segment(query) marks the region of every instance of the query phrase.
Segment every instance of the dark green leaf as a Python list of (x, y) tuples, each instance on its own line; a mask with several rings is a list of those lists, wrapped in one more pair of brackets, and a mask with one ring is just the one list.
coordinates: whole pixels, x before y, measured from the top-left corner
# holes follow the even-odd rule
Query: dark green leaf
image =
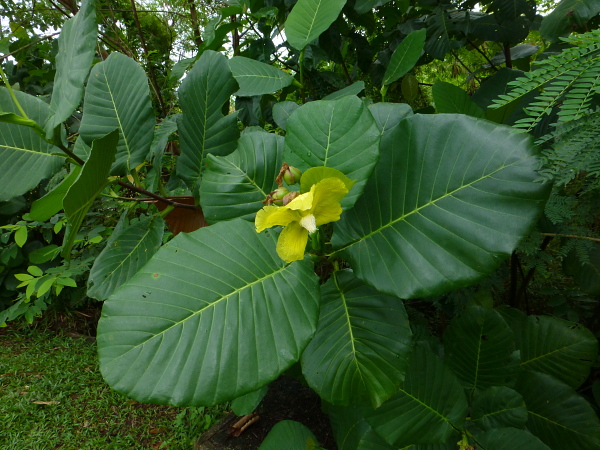
[(565, 36), (572, 32), (574, 27), (585, 27), (586, 22), (598, 15), (600, 12), (600, 3), (596, 0), (562, 0), (553, 10), (550, 14), (546, 15), (543, 20), (540, 27), (540, 33), (544, 39), (554, 42), (558, 42), (560, 37)]
[(285, 31), (287, 39), (290, 45), (298, 50), (304, 49), (310, 42), (314, 40), (330, 26), (337, 18), (346, 2), (346, 0), (298, 0), (289, 14), (285, 24)]
[(576, 251), (571, 251), (564, 260), (564, 267), (565, 273), (573, 277), (574, 281), (585, 291), (593, 295), (600, 295), (600, 245), (594, 244), (588, 253), (589, 261), (587, 264), (582, 264)]
[(441, 359), (421, 346), (417, 346), (411, 357), (405, 380), (399, 392), (377, 409), (366, 414), (367, 421), (381, 437), (397, 448), (413, 444), (443, 444), (453, 434), (455, 429), (461, 429), (465, 421), (468, 405), (463, 389), (454, 375), (444, 365)]
[(285, 141), (284, 161), (303, 170), (310, 167), (323, 166), (337, 169), (356, 182), (350, 193), (342, 200), (342, 207), (350, 208), (361, 194), (378, 160), (380, 132), (369, 110), (360, 99), (354, 96), (350, 96), (334, 101), (317, 101), (308, 103), (299, 108), (290, 118), (287, 123), (287, 133)]
[(494, 428), (475, 436), (476, 441), (486, 450), (549, 450), (551, 449), (535, 436), (526, 430), (507, 427), (509, 428)]
[(390, 132), (405, 118), (413, 115), (413, 111), (409, 105), (400, 103), (389, 103), (382, 102), (371, 105), (369, 108), (380, 130), (382, 136), (387, 134)]
[(239, 139), (237, 150), (225, 157), (217, 157), (210, 155), (208, 159), (208, 166), (200, 186), (200, 197), (205, 219), (210, 223), (241, 217), (248, 220), (253, 219), (256, 212), (264, 206), (263, 202), (276, 185), (275, 181), (282, 165), (283, 143), (283, 137), (263, 131), (244, 133)]
[(48, 138), (52, 138), (56, 127), (66, 120), (80, 104), (84, 93), (84, 84), (89, 74), (96, 51), (97, 32), (95, 0), (83, 0), (76, 15), (64, 23), (58, 42), (59, 51), (56, 57), (56, 69), (50, 106), (52, 113), (45, 124), (46, 133)]
[(155, 120), (149, 95), (149, 87), (147, 78), (143, 69), (137, 62), (121, 53), (114, 52), (104, 61), (95, 65), (91, 72), (85, 94), (84, 112), (79, 132), (86, 144), (90, 145), (92, 141), (106, 135), (117, 127), (120, 135), (116, 158), (111, 171), (111, 175), (127, 175), (146, 159), (152, 140)]
[[(6, 201), (24, 194), (37, 186), (42, 180), (51, 176), (57, 172), (64, 162), (64, 158), (50, 154), (61, 150), (44, 141), (33, 128), (0, 121), (0, 172), (2, 176), (2, 183), (0, 183), (0, 201)], [(29, 118), (37, 124), (44, 124), (51, 112), (48, 104), (40, 99), (19, 91), (14, 91), (16, 97)], [(0, 109), (7, 113), (19, 114), (6, 88), (0, 87)]]
[(582, 326), (559, 318), (542, 316), (529, 316), (515, 331), (517, 345), (521, 352), (521, 365), (524, 369), (538, 371), (551, 375), (574, 388), (581, 386), (589, 374), (592, 366), (596, 360), (598, 352), (598, 342), (595, 336), (589, 330)]
[(206, 51), (190, 71), (182, 83), (178, 93), (183, 114), (178, 122), (181, 150), (181, 155), (177, 160), (177, 174), (184, 181), (196, 196), (198, 189), (198, 183), (202, 175), (207, 153), (221, 156), (227, 155), (235, 149), (239, 133), (236, 120), (237, 114), (231, 114), (223, 117), (222, 107), (238, 89), (238, 85), (230, 71), (227, 60), (223, 55), (212, 51)]
[(287, 126), (287, 122), (289, 118), (294, 111), (300, 107), (297, 103), (289, 101), (285, 101), (274, 104), (272, 113), (273, 119), (276, 124), (284, 130), (286, 130)]
[(229, 60), (229, 66), (234, 77), (238, 83), (240, 88), (234, 95), (246, 97), (273, 93), (291, 84), (294, 80), (293, 76), (271, 65), (240, 56), (236, 56)]
[(353, 209), (345, 212), (334, 226), (333, 244), (350, 261), (357, 276), (381, 291), (403, 298), (426, 297), (470, 284), (484, 277), (512, 252), (522, 237), (527, 234), (536, 221), (545, 202), (549, 186), (536, 182), (538, 163), (530, 137), (509, 133), (511, 129), (460, 115), (416, 115), (405, 119), (388, 134), (383, 136), (381, 144), (381, 159), (362, 197)]
[(348, 96), (356, 96), (361, 93), (365, 89), (365, 85), (363, 81), (357, 81), (351, 85), (330, 94), (323, 98), (322, 100), (334, 100), (342, 98)]
[(147, 159), (152, 162), (152, 176), (146, 177), (146, 188), (154, 193), (157, 189), (162, 175), (163, 161), (163, 155), (170, 135), (176, 131), (177, 131), (178, 125), (177, 121), (180, 114), (176, 114), (165, 118), (154, 131), (152, 143), (150, 147), (149, 154)]
[(513, 332), (499, 313), (493, 310), (479, 306), (471, 306), (451, 321), (444, 335), (445, 361), (465, 386), (474, 389), (481, 389), (496, 385), (505, 385), (514, 383), (519, 362), (512, 356), (515, 349), (515, 338)]
[(145, 217), (118, 232), (115, 231), (104, 249), (95, 260), (90, 272), (87, 284), (88, 288), (87, 295), (98, 300), (105, 300), (121, 285), (137, 272), (154, 255), (161, 245), (165, 224), (161, 216), (151, 218)]
[(234, 413), (238, 416), (243, 416), (252, 413), (257, 407), (268, 391), (268, 385), (256, 390), (235, 399), (231, 403), (231, 408)]
[(587, 401), (576, 393), (572, 388), (548, 375), (530, 371), (525, 371), (516, 385), (515, 389), (522, 394), (527, 406), (529, 418), (527, 424), (528, 430), (553, 449), (597, 450), (600, 446), (600, 423), (594, 411)]
[(68, 259), (75, 239), (83, 220), (96, 197), (100, 194), (109, 183), (107, 179), (116, 154), (120, 131), (116, 129), (107, 135), (93, 141), (90, 156), (77, 178), (68, 190), (63, 200), (63, 205), (69, 226), (63, 242), (62, 257)]
[(359, 14), (363, 14), (375, 8), (383, 5), (389, 2), (391, 0), (357, 0), (355, 4), (355, 11)]
[(31, 264), (42, 264), (51, 260), (55, 258), (58, 254), (61, 248), (54, 244), (53, 244), (37, 249), (28, 254), (28, 258)]
[(259, 450), (310, 450), (315, 448), (317, 444), (316, 436), (305, 426), (298, 422), (290, 420), (283, 420), (276, 424), (269, 433), (259, 448)]
[(389, 64), (386, 70), (383, 81), (383, 86), (388, 85), (403, 76), (415, 66), (423, 51), (426, 35), (426, 29), (421, 29), (412, 32), (403, 40), (393, 53)]
[(527, 420), (527, 409), (522, 396), (517, 392), (507, 387), (501, 386), (493, 386), (477, 394), (474, 401), (470, 415), (473, 423), (483, 430), (488, 430), (494, 428), (507, 427), (524, 428)]
[(29, 214), (30, 219), (35, 221), (44, 222), (48, 220), (53, 216), (63, 209), (63, 200), (67, 192), (78, 177), (81, 171), (81, 166), (74, 166), (74, 167), (70, 174), (56, 187), (41, 198), (34, 201), (32, 205)]
[(273, 380), (298, 360), (315, 331), (318, 317), (318, 280), (309, 259), (286, 265), (276, 253), (276, 234), (271, 232), (257, 234), (252, 223), (238, 219), (203, 228), (191, 233), (181, 233), (158, 251), (141, 270), (124, 284), (105, 302), (98, 330), (100, 367), (105, 380), (117, 391), (140, 401), (181, 405), (206, 405), (222, 403), (256, 390)]
[(449, 113), (464, 114), (478, 118), (484, 118), (484, 111), (475, 104), (464, 90), (448, 82), (436, 82), (432, 88), (432, 92), (437, 112), (442, 113)]
[(321, 308), (317, 332), (303, 354), (302, 359), (303, 372), (307, 382), (321, 397), (330, 403), (344, 405), (368, 402), (377, 407), (395, 393), (403, 380), (411, 350), (411, 331), (402, 300), (382, 294), (355, 278), (350, 270), (334, 272), (327, 283), (321, 287)]

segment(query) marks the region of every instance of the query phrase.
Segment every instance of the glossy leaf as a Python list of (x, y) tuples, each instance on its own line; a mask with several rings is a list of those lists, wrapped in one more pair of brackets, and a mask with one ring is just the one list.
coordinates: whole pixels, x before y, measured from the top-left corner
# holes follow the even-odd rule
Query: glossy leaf
[(271, 430), (259, 448), (259, 450), (280, 450), (285, 448), (287, 450), (311, 450), (317, 448), (317, 440), (313, 433), (305, 426), (299, 422), (291, 420), (284, 420), (277, 423)]
[(144, 217), (118, 232), (113, 232), (106, 246), (95, 260), (90, 272), (87, 284), (88, 288), (87, 295), (98, 300), (105, 300), (122, 284), (134, 275), (156, 252), (161, 245), (165, 224), (161, 216), (151, 218)]
[(74, 167), (70, 174), (56, 187), (41, 198), (34, 201), (32, 205), (29, 214), (30, 219), (35, 221), (44, 222), (48, 220), (53, 216), (63, 209), (63, 200), (67, 192), (78, 177), (81, 171), (81, 166), (74, 166)]
[(223, 116), (222, 107), (238, 89), (238, 85), (230, 71), (226, 58), (221, 54), (211, 51), (206, 51), (191, 69), (179, 88), (178, 94), (183, 113), (179, 121), (179, 132), (181, 151), (181, 155), (177, 160), (177, 175), (183, 179), (196, 196), (204, 167), (206, 155), (210, 153), (219, 156), (224, 156), (235, 150), (239, 132), (236, 120), (236, 114)]
[(334, 436), (339, 450), (394, 450), (394, 448), (375, 432), (364, 418), (361, 409), (357, 407), (349, 407), (328, 405), (327, 410), (330, 420)]
[(363, 196), (352, 210), (346, 211), (334, 226), (333, 245), (350, 261), (356, 276), (383, 292), (403, 298), (425, 297), (438, 294), (470, 284), (489, 274), (516, 246), (537, 220), (548, 193), (548, 186), (536, 182), (538, 162), (529, 136), (510, 134), (510, 129), (465, 116), (437, 114), (409, 116), (382, 139), (380, 160)]
[(426, 29), (423, 28), (412, 32), (400, 43), (393, 53), (389, 64), (386, 70), (383, 80), (383, 86), (388, 85), (402, 77), (415, 66), (423, 51), (426, 35)]
[(389, 2), (391, 0), (357, 0), (355, 4), (355, 11), (359, 14), (363, 14), (379, 6), (381, 6)]
[(76, 180), (68, 190), (63, 200), (63, 205), (69, 226), (63, 242), (62, 257), (68, 259), (78, 231), (88, 211), (96, 197), (100, 194), (109, 183), (107, 178), (115, 157), (120, 132), (116, 129), (107, 135), (92, 142), (91, 154)]
[(589, 259), (587, 264), (582, 264), (579, 256), (575, 250), (571, 251), (564, 260), (563, 266), (566, 274), (572, 276), (577, 285), (587, 292), (593, 295), (600, 295), (600, 244), (594, 244), (590, 250), (586, 252)]
[(362, 92), (365, 88), (364, 81), (358, 81), (348, 86), (330, 94), (323, 98), (322, 100), (336, 100), (348, 96), (356, 96)]
[(396, 392), (404, 379), (404, 374), (408, 365), (408, 357), (411, 352), (411, 332), (404, 306), (400, 299), (382, 294), (354, 277), (351, 270), (335, 272), (321, 290), (321, 306), (317, 332), (302, 356), (303, 373), (308, 384), (325, 400), (333, 404), (346, 405), (368, 402), (376, 408)]
[[(64, 162), (64, 158), (49, 154), (60, 150), (44, 141), (33, 128), (12, 123), (0, 122), (0, 173), (2, 173), (2, 183), (0, 183), (0, 201), (6, 201), (24, 194), (37, 186), (42, 180), (51, 176), (58, 171)], [(40, 99), (15, 90), (16, 97), (29, 118), (37, 124), (44, 124), (51, 112), (49, 106)], [(0, 108), (6, 113), (19, 114), (6, 88), (0, 87)]]
[(231, 408), (234, 413), (238, 416), (243, 416), (251, 413), (255, 410), (269, 390), (267, 385), (257, 390), (244, 395), (235, 399), (231, 403)]
[(361, 194), (378, 160), (380, 133), (371, 113), (361, 100), (354, 96), (333, 101), (316, 101), (303, 105), (291, 116), (287, 123), (287, 133), (285, 141), (284, 161), (303, 170), (311, 167), (322, 166), (335, 168), (357, 182), (342, 202), (342, 208), (350, 208)]
[(148, 174), (145, 181), (147, 189), (154, 193), (157, 189), (162, 175), (163, 161), (163, 155), (171, 134), (177, 131), (179, 113), (168, 117), (159, 124), (154, 131), (153, 139), (149, 151), (147, 159), (152, 163), (152, 169)]
[(284, 130), (286, 130), (287, 126), (287, 122), (290, 116), (294, 111), (300, 107), (297, 103), (289, 101), (285, 101), (274, 104), (272, 112), (274, 121), (278, 126)]
[(405, 118), (413, 115), (413, 111), (409, 105), (400, 103), (389, 103), (381, 102), (371, 105), (369, 108), (380, 130), (382, 136), (390, 132)]
[(410, 363), (405, 380), (399, 392), (377, 409), (366, 413), (366, 420), (380, 436), (393, 446), (399, 447), (415, 444), (443, 444), (453, 434), (455, 429), (461, 429), (465, 421), (468, 405), (463, 389), (451, 371), (445, 367), (441, 359), (421, 346), (417, 346), (410, 359)]
[(76, 15), (64, 23), (58, 42), (58, 53), (56, 57), (56, 69), (50, 105), (52, 112), (45, 124), (46, 133), (49, 138), (53, 137), (55, 128), (68, 119), (75, 109), (80, 105), (84, 92), (84, 85), (90, 71), (95, 54), (97, 41), (97, 31), (95, 0), (83, 0)]
[(524, 428), (527, 420), (527, 409), (522, 396), (517, 392), (507, 387), (501, 386), (493, 386), (477, 394), (474, 401), (470, 415), (473, 423), (483, 430), (505, 427)]
[(116, 158), (111, 171), (111, 175), (127, 175), (146, 159), (152, 140), (155, 120), (150, 99), (148, 80), (142, 67), (132, 59), (118, 52), (112, 52), (106, 60), (95, 65), (90, 74), (85, 94), (84, 105), (84, 112), (79, 132), (86, 144), (91, 145), (92, 141), (101, 137), (117, 128), (120, 134)]
[(484, 450), (549, 450), (551, 449), (538, 438), (526, 430), (515, 428), (493, 428), (483, 433), (475, 435), (475, 439), (481, 446)]
[(234, 77), (240, 88), (234, 95), (246, 97), (273, 93), (289, 85), (294, 81), (294, 77), (287, 73), (271, 65), (241, 56), (234, 56), (229, 62), (229, 66)]
[(515, 331), (518, 347), (521, 353), (521, 365), (524, 369), (542, 372), (552, 376), (574, 388), (581, 386), (588, 376), (592, 366), (596, 362), (598, 351), (598, 341), (591, 331), (580, 325), (559, 318), (543, 316), (529, 316)]
[(432, 92), (437, 112), (442, 113), (447, 113), (464, 114), (478, 118), (484, 118), (485, 115), (482, 109), (475, 104), (464, 90), (459, 87), (447, 82), (436, 82), (432, 88)]
[(513, 356), (515, 349), (515, 338), (513, 332), (500, 314), (493, 310), (479, 306), (471, 306), (465, 310), (451, 321), (444, 335), (445, 361), (465, 386), (472, 389), (481, 389), (497, 385), (507, 385), (514, 381), (518, 367), (518, 363)]
[(346, 2), (346, 0), (298, 0), (289, 14), (285, 24), (285, 31), (287, 40), (291, 46), (298, 50), (304, 49), (310, 42), (314, 40), (330, 26), (337, 18)]
[(318, 279), (309, 260), (285, 264), (275, 251), (277, 235), (271, 232), (257, 234), (253, 224), (238, 219), (203, 228), (191, 233), (182, 233), (161, 248), (141, 270), (123, 285), (105, 302), (98, 330), (100, 367), (105, 380), (117, 391), (140, 401), (181, 405), (207, 405), (221, 403), (254, 391), (276, 378), (297, 360), (315, 331), (318, 317)]
[(540, 33), (544, 39), (554, 42), (558, 42), (560, 37), (566, 36), (573, 31), (573, 27), (580, 27), (600, 13), (600, 3), (596, 0), (561, 0), (550, 14), (546, 15), (542, 21), (540, 28)]
[(25, 126), (32, 128), (39, 131), (39, 126), (36, 122), (32, 120), (11, 112), (0, 112), (0, 122), (3, 123)]
[(515, 389), (522, 394), (528, 409), (528, 416), (527, 429), (554, 450), (564, 449), (593, 450), (600, 448), (600, 422), (593, 409), (585, 399), (581, 397), (569, 386), (548, 375), (531, 371), (525, 371), (518, 382)]
[(217, 157), (209, 154), (208, 165), (200, 187), (200, 193), (201, 203), (205, 218), (210, 223), (241, 217), (247, 220), (253, 219), (256, 212), (262, 208), (267, 195), (276, 187), (275, 181), (282, 166), (283, 142), (283, 137), (262, 131), (244, 133), (239, 139), (237, 150), (225, 157)]

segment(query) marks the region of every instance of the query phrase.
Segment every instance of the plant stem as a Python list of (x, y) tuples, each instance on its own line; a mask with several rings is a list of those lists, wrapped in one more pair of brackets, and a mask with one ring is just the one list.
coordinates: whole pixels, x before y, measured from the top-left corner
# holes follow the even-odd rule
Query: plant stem
[(21, 114), (22, 117), (26, 119), (30, 119), (29, 118), (21, 106), (5, 74), (5, 73), (0, 65), (0, 75), (7, 88), (12, 99), (15, 105)]
[(542, 233), (540, 234), (544, 236), (555, 237), (561, 237), (572, 238), (588, 240), (596, 242), (600, 242), (600, 238), (595, 238), (586, 236), (576, 235), (571, 235), (556, 233)]

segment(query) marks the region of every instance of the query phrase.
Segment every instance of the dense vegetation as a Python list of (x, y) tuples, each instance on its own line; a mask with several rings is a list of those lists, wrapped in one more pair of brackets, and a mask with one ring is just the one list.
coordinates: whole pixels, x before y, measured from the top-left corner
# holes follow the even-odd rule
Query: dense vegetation
[[(185, 406), (211, 405), (230, 401), (238, 414), (251, 412), (265, 394), (268, 384), (285, 372), (301, 378), (322, 397), (340, 449), (452, 449), (457, 448), (597, 449), (600, 445), (598, 354), (600, 275), (600, 30), (600, 1), (563, 0), (555, 5), (524, 0), (480, 2), (437, 0), (262, 0), (139, 2), (120, 0), (3, 1), (0, 107), (0, 219), (0, 323), (35, 320), (46, 311), (103, 302), (97, 337), (101, 372), (109, 387), (138, 401)], [(288, 422), (274, 429), (261, 448), (275, 450), (295, 436), (298, 448), (316, 448), (315, 436), (300, 424)]]

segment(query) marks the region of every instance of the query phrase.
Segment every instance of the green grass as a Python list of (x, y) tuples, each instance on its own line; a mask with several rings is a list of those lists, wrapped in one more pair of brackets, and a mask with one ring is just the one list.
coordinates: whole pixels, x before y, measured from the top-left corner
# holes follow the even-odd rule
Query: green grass
[(0, 335), (0, 448), (14, 450), (87, 449), (191, 449), (196, 438), (223, 416), (226, 407), (202, 408), (187, 408), (142, 404), (124, 397), (111, 390), (103, 380), (99, 372), (95, 344), (85, 339), (33, 330), (20, 332), (4, 329)]

